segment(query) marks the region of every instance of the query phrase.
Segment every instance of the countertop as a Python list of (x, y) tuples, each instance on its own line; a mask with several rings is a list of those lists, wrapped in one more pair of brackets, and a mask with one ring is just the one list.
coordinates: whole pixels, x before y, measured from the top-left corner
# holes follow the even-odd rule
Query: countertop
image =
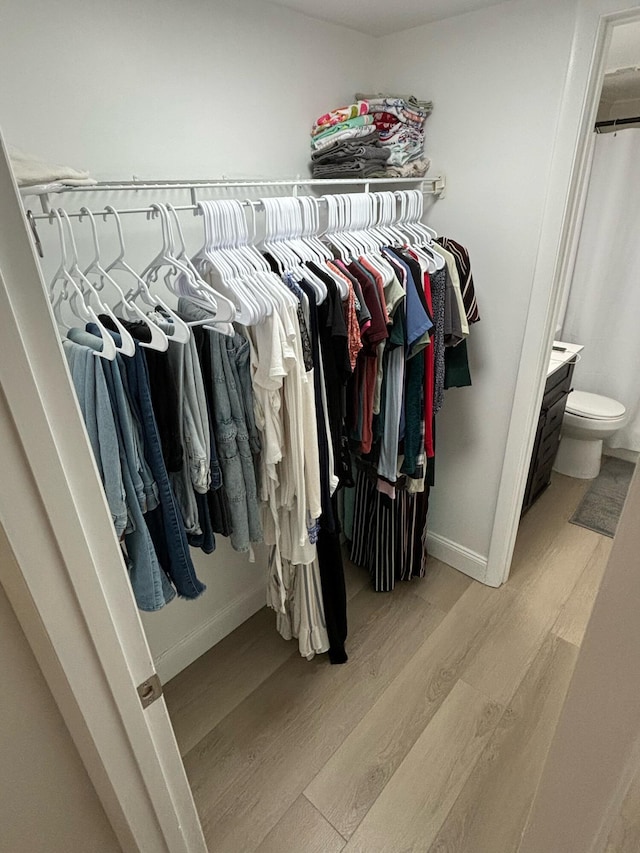
[(585, 348), (581, 345), (567, 343), (559, 341), (554, 341), (554, 346), (565, 348), (564, 352), (553, 349), (551, 353), (547, 373), (547, 378), (560, 367), (575, 359), (576, 355)]

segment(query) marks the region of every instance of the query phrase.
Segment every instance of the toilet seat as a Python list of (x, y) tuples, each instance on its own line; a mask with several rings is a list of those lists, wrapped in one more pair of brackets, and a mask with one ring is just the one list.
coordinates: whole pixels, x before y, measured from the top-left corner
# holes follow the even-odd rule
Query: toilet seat
[(624, 405), (613, 399), (604, 396), (582, 391), (572, 391), (569, 395), (567, 400), (566, 411), (574, 416), (596, 420), (610, 420), (621, 418), (626, 412)]

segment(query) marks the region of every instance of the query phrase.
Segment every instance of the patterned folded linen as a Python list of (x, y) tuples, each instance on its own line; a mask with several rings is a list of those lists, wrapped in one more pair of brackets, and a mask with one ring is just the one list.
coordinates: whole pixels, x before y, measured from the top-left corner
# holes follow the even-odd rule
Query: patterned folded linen
[(351, 139), (356, 139), (369, 136), (372, 130), (371, 126), (357, 126), (348, 128), (339, 131), (322, 139), (318, 137), (312, 139), (311, 146), (314, 151), (320, 151), (325, 150), (340, 141), (345, 141)]
[(338, 108), (327, 113), (317, 119), (312, 128), (312, 135), (318, 134), (330, 127), (340, 124), (350, 119), (364, 115), (369, 112), (369, 103), (365, 100), (359, 100), (354, 104)]
[(419, 99), (413, 95), (402, 95), (390, 93), (379, 93), (368, 95), (360, 93), (356, 93), (355, 100), (368, 100), (371, 112), (376, 108), (385, 103), (403, 101), (411, 111), (424, 113), (426, 118), (433, 110), (433, 102)]
[(419, 131), (423, 131), (425, 122), (423, 118), (414, 119), (404, 112), (400, 111), (396, 112), (381, 111), (379, 112), (373, 112), (374, 124), (378, 130), (383, 131), (395, 126), (407, 127)]
[(425, 176), (431, 164), (430, 158), (422, 157), (400, 166), (392, 165), (387, 165), (383, 168), (368, 176), (369, 177), (408, 178)]
[(344, 130), (353, 128), (369, 126), (373, 125), (375, 118), (371, 115), (364, 115), (353, 118), (341, 123), (329, 127), (311, 137), (312, 146), (317, 142), (330, 138)]

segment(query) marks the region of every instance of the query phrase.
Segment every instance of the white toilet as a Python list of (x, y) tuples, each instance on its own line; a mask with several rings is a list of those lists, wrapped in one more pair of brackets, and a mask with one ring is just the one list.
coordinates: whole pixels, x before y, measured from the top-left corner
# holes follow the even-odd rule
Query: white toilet
[(580, 391), (573, 391), (569, 394), (563, 420), (561, 441), (553, 468), (560, 473), (573, 478), (590, 479), (597, 477), (600, 471), (603, 440), (612, 436), (626, 424), (628, 416), (624, 405), (613, 399), (592, 393)]

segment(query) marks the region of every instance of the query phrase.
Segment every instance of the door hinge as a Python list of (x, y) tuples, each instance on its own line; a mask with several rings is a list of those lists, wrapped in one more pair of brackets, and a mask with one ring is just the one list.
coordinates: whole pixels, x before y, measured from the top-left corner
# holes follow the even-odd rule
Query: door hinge
[(157, 673), (154, 673), (150, 678), (138, 685), (137, 690), (143, 709), (146, 708), (155, 701), (162, 696), (163, 690), (163, 686)]

